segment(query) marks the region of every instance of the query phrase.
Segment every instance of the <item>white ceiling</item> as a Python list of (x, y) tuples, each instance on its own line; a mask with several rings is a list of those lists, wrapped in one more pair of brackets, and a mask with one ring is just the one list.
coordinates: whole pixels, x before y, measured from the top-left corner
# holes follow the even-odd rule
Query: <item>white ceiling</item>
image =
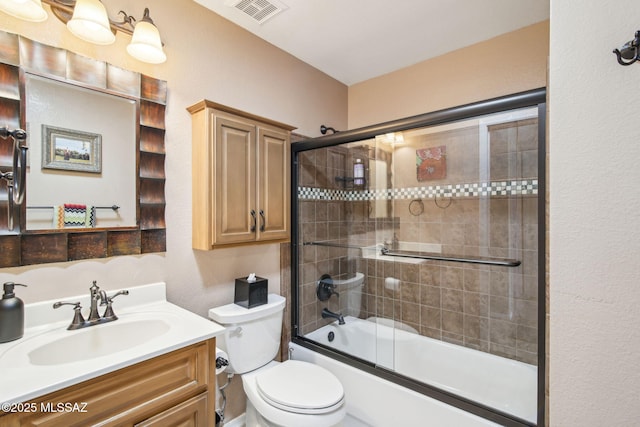
[(238, 0), (193, 0), (347, 85), (351, 85), (496, 36), (549, 18), (549, 0), (267, 0), (276, 5), (284, 4), (287, 8), (262, 24), (231, 5)]

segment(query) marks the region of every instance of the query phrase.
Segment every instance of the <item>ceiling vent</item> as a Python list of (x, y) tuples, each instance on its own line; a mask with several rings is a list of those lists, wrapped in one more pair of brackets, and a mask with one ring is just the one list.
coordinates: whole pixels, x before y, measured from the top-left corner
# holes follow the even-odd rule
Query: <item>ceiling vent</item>
[(255, 21), (260, 24), (264, 23), (268, 20), (282, 11), (287, 9), (287, 6), (279, 2), (272, 0), (231, 0), (226, 2), (227, 5), (235, 8), (252, 18)]

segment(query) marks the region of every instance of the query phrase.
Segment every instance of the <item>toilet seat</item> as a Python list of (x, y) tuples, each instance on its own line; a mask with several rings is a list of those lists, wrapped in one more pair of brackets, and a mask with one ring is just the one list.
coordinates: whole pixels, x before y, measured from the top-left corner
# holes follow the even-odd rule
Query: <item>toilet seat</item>
[(334, 411), (336, 407), (341, 405), (344, 400), (344, 390), (339, 380), (332, 373), (319, 366), (301, 361), (289, 360), (270, 368), (256, 376), (255, 381), (259, 395), (269, 404), (279, 409), (300, 414), (322, 414)]

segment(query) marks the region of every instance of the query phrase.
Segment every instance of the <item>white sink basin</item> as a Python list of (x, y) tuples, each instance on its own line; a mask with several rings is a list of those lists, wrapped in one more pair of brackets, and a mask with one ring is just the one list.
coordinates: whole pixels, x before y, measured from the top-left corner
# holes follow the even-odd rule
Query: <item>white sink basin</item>
[(135, 313), (122, 313), (117, 320), (76, 330), (66, 330), (66, 324), (41, 333), (34, 334), (17, 342), (3, 354), (0, 360), (11, 360), (31, 366), (54, 367), (72, 363), (89, 362), (100, 357), (111, 356), (127, 351), (134, 350), (168, 334), (172, 329), (172, 324), (179, 324), (180, 318), (173, 313), (161, 311), (147, 311)]
[(119, 320), (101, 325), (93, 326), (83, 329), (72, 335), (68, 335), (53, 342), (46, 342), (27, 353), (30, 361), (34, 365), (55, 365), (69, 363), (101, 357), (142, 345), (155, 338), (165, 334), (169, 331), (170, 325), (162, 319), (141, 319), (141, 320), (119, 323)]

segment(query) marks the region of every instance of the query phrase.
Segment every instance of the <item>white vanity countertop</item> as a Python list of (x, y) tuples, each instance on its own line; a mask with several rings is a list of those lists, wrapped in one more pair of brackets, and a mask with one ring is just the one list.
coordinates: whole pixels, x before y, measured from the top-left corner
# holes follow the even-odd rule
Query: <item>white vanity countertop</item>
[[(73, 306), (63, 306), (54, 310), (52, 306), (55, 300), (25, 305), (25, 333), (21, 339), (0, 344), (0, 364), (2, 371), (0, 382), (0, 404), (26, 402), (32, 399), (134, 364), (222, 334), (225, 327), (166, 301), (165, 283), (157, 283), (148, 285), (126, 288), (130, 294), (114, 298), (113, 309), (118, 317), (116, 321), (71, 331), (67, 329), (73, 317)], [(88, 317), (89, 291), (86, 295), (64, 298), (64, 302), (82, 302), (84, 318)], [(81, 357), (85, 342), (93, 352), (97, 348), (99, 352), (88, 359)], [(109, 296), (120, 290), (105, 290)], [(104, 307), (98, 307), (101, 315)], [(94, 344), (101, 339), (106, 342)]]

